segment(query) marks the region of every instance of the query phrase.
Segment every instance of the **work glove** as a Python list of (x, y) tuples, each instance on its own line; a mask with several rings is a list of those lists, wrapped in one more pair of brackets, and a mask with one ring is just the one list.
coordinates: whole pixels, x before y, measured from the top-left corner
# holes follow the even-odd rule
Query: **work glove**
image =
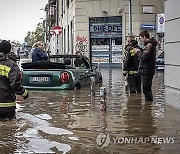
[(29, 94), (27, 90), (25, 89), (24, 93), (21, 95), (24, 99), (27, 99), (29, 96)]
[(22, 98), (27, 99), (29, 97), (29, 93), (27, 92), (26, 96), (25, 96)]
[(127, 71), (123, 71), (123, 76), (126, 76), (127, 75)]

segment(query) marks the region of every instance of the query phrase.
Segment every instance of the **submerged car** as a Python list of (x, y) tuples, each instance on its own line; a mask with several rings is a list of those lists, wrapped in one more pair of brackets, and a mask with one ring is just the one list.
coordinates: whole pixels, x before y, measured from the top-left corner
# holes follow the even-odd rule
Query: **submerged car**
[(91, 77), (95, 77), (95, 83), (101, 83), (102, 81), (102, 76), (95, 66), (91, 66), (89, 62), (88, 63), (88, 58), (82, 55), (52, 55), (54, 56), (50, 56), (48, 61), (40, 62), (23, 63), (22, 66), (22, 83), (24, 87), (28, 89), (39, 90), (68, 90), (77, 89), (86, 86), (90, 85), (91, 79)]
[(163, 52), (157, 57), (156, 62), (156, 70), (164, 70), (164, 52)]

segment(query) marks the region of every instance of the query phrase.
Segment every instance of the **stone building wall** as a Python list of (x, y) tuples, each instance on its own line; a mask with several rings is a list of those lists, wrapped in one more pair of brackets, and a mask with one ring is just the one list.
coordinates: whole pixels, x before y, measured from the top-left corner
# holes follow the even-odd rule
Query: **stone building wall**
[(165, 21), (166, 19), (165, 26), (165, 75), (164, 73), (165, 80), (165, 84), (166, 88), (165, 93), (165, 97), (166, 103), (171, 105), (177, 108), (180, 108), (180, 78), (179, 80), (180, 74), (179, 76), (180, 72), (180, 10), (179, 12), (180, 5), (180, 1), (178, 0), (167, 0), (165, 3)]

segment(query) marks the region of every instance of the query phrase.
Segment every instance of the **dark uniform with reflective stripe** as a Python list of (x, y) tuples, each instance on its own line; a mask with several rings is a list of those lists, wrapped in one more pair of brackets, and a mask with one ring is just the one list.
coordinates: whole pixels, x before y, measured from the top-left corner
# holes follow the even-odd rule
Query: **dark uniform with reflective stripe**
[(138, 43), (136, 40), (131, 40), (131, 42), (125, 47), (125, 51), (123, 59), (123, 74), (128, 76), (127, 78), (128, 84), (128, 88), (131, 94), (132, 93), (137, 93), (135, 92), (140, 93), (141, 91), (141, 77), (138, 72), (139, 64), (140, 61), (137, 55), (135, 55), (135, 53), (133, 49), (134, 48), (139, 48)]
[(28, 95), (27, 90), (26, 90), (21, 86), (20, 71), (18, 66), (15, 61), (12, 60), (6, 57), (8, 56), (0, 51), (0, 119), (8, 118), (12, 119), (15, 115), (16, 104), (15, 102), (16, 98), (16, 94), (19, 95), (23, 96), (21, 97), (25, 97)]

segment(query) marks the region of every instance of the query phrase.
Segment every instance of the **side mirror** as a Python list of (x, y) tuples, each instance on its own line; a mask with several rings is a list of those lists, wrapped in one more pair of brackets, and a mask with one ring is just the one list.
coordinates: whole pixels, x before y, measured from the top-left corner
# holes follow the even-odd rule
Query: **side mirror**
[(20, 61), (20, 56), (17, 56), (17, 61)]
[(90, 67), (94, 70), (98, 69), (97, 68), (97, 65), (94, 65), (94, 64)]

